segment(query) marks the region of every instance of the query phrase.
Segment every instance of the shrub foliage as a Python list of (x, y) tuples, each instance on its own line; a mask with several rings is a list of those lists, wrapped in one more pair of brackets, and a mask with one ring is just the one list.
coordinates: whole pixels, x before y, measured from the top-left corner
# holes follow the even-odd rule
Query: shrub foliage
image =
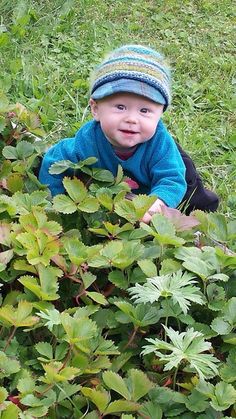
[(37, 116), (20, 105), (10, 106), (5, 99), (2, 103), (0, 118), (1, 167), (0, 172), (1, 191), (0, 198), (0, 270), (1, 292), (0, 322), (1, 326), (0, 359), (0, 417), (4, 419), (45, 417), (52, 418), (87, 418), (120, 417), (124, 419), (141, 418), (162, 418), (201, 419), (235, 417), (236, 387), (236, 257), (235, 251), (236, 222), (220, 214), (207, 214), (197, 211), (187, 217), (175, 209), (154, 215), (149, 226), (139, 221), (151, 203), (152, 198), (141, 195), (130, 201), (124, 198), (131, 188), (120, 167), (115, 177), (107, 171), (93, 168), (94, 157), (76, 165), (63, 161), (51, 166), (52, 173), (65, 173), (64, 184), (66, 193), (51, 199), (46, 188), (37, 181), (37, 167), (45, 146), (38, 136), (43, 135)]

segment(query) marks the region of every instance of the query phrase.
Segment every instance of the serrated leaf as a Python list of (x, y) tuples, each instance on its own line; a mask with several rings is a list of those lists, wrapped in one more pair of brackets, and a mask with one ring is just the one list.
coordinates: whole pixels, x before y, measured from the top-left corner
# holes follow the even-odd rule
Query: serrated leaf
[(35, 316), (30, 316), (30, 315), (32, 311), (32, 304), (29, 302), (21, 300), (18, 304), (18, 307), (14, 307), (10, 305), (4, 305), (6, 306), (0, 308), (0, 319), (3, 323), (3, 324), (7, 326), (22, 327), (30, 327), (37, 323), (39, 319)]
[(46, 358), (50, 360), (53, 359), (53, 350), (52, 345), (47, 342), (40, 342), (35, 345), (35, 350), (36, 348), (37, 352), (44, 356)]
[(5, 408), (1, 415), (1, 419), (18, 419), (21, 410), (15, 404), (11, 403)]
[(190, 302), (194, 302), (199, 304), (203, 304), (204, 300), (199, 288), (194, 285), (196, 282), (193, 276), (186, 272), (178, 271), (171, 274), (161, 276), (157, 276), (152, 278), (147, 278), (147, 282), (143, 285), (137, 284), (133, 287), (129, 288), (129, 292), (131, 295), (131, 299), (135, 299), (135, 303), (153, 303), (161, 298), (170, 298), (175, 305), (177, 303), (181, 308), (185, 315), (190, 307)]
[(119, 270), (115, 270), (111, 272), (110, 272), (108, 276), (109, 281), (119, 288), (123, 289), (127, 289), (128, 287), (128, 282), (127, 278), (123, 272)]
[(145, 374), (140, 370), (134, 369), (130, 369), (128, 373), (128, 377), (129, 377), (127, 381), (128, 386), (131, 393), (131, 400), (135, 402), (136, 402), (141, 398), (145, 396), (153, 386), (153, 384), (148, 378), (146, 374)]
[(96, 198), (91, 196), (87, 196), (83, 201), (78, 204), (78, 207), (80, 211), (88, 213), (93, 213), (97, 211), (98, 211), (99, 207), (99, 203), (97, 199)]
[(34, 392), (35, 388), (35, 381), (30, 377), (26, 378), (22, 378), (18, 381), (17, 388), (21, 394), (32, 393)]
[(107, 387), (113, 390), (121, 395), (126, 399), (129, 400), (131, 399), (131, 395), (127, 387), (125, 382), (122, 378), (121, 376), (114, 372), (110, 371), (106, 371), (105, 373), (104, 371), (102, 378)]
[(186, 400), (186, 407), (191, 411), (197, 413), (204, 412), (209, 405), (208, 399), (206, 395), (204, 395), (196, 390), (197, 389), (193, 389), (193, 390)]
[(84, 287), (85, 289), (89, 288), (90, 285), (95, 281), (97, 277), (90, 272), (86, 272), (81, 275), (83, 281)]
[(18, 159), (22, 159), (22, 160), (26, 159), (34, 153), (34, 148), (33, 144), (30, 143), (24, 140), (22, 140), (17, 144), (16, 148), (18, 156)]
[(109, 402), (110, 398), (108, 392), (104, 391), (101, 391), (93, 389), (86, 387), (82, 387), (81, 390), (85, 397), (89, 398), (96, 406), (101, 413), (103, 413), (105, 410)]
[(7, 188), (12, 194), (18, 191), (21, 191), (24, 187), (24, 183), (23, 176), (19, 174), (14, 173), (9, 176), (8, 175), (7, 182)]
[(220, 376), (222, 379), (223, 380), (228, 383), (232, 383), (236, 382), (236, 349), (234, 348), (235, 349), (231, 350), (225, 364), (220, 368)]
[(5, 146), (2, 151), (3, 156), (7, 159), (11, 160), (15, 160), (18, 159), (18, 154), (16, 148), (12, 146)]
[[(217, 365), (219, 360), (211, 354), (201, 353), (208, 351), (211, 347), (210, 342), (206, 342), (202, 333), (195, 331), (192, 327), (185, 332), (180, 333), (171, 328), (163, 326), (172, 343), (168, 343), (159, 339), (145, 339), (152, 345), (148, 346), (145, 346), (142, 354), (146, 355), (153, 352), (159, 357), (161, 361), (165, 363), (164, 370), (168, 371), (179, 366), (183, 361), (188, 363), (191, 369), (197, 372), (201, 380), (205, 380), (208, 376), (210, 378), (215, 376), (218, 372)], [(164, 353), (160, 352), (164, 349)], [(171, 352), (168, 354), (165, 352)]]
[(114, 177), (112, 173), (108, 170), (106, 170), (99, 168), (92, 168), (92, 177), (96, 180), (101, 182), (112, 183), (114, 182)]
[(72, 200), (73, 202), (78, 203), (84, 200), (87, 194), (87, 190), (85, 186), (82, 181), (77, 178), (75, 178), (71, 179), (67, 177), (66, 176), (63, 180), (63, 184), (69, 196)]
[(225, 335), (231, 332), (231, 327), (229, 323), (222, 318), (218, 317), (214, 319), (211, 324), (211, 328), (220, 335)]
[(86, 294), (87, 296), (97, 303), (103, 305), (107, 305), (108, 303), (108, 302), (103, 294), (96, 292), (88, 292), (87, 290)]
[(5, 401), (8, 395), (8, 394), (7, 390), (3, 387), (1, 385), (0, 390), (0, 405)]
[(117, 400), (115, 401), (110, 403), (106, 410), (105, 409), (104, 416), (105, 416), (109, 414), (123, 412), (134, 412), (139, 410), (140, 406), (140, 404), (135, 403), (131, 401), (125, 400)]
[(147, 277), (152, 277), (157, 276), (157, 268), (155, 264), (151, 260), (145, 259), (143, 259), (138, 261), (138, 264), (141, 269)]
[(141, 413), (146, 417), (150, 418), (151, 419), (162, 419), (163, 416), (161, 406), (156, 403), (154, 404), (153, 402), (149, 401), (144, 403), (143, 402), (141, 409), (138, 411)]
[(75, 203), (73, 202), (71, 198), (65, 195), (59, 194), (60, 195), (56, 195), (53, 199), (53, 207), (55, 211), (61, 212), (64, 214), (70, 214), (74, 213), (77, 209), (77, 207)]
[(210, 402), (211, 406), (217, 411), (223, 411), (227, 409), (236, 402), (236, 391), (234, 387), (230, 384), (229, 384), (222, 381), (218, 383), (217, 383), (214, 389), (214, 396), (213, 396), (211, 401)]

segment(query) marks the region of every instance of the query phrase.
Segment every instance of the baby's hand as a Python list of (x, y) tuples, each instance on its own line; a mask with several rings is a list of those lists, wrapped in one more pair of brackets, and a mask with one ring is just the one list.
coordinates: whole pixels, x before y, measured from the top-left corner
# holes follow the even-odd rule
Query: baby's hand
[(155, 213), (160, 213), (162, 212), (162, 208), (166, 206), (166, 205), (162, 200), (158, 199), (154, 202), (154, 203), (144, 215), (142, 219), (140, 220), (147, 224), (149, 224), (150, 221), (152, 217)]

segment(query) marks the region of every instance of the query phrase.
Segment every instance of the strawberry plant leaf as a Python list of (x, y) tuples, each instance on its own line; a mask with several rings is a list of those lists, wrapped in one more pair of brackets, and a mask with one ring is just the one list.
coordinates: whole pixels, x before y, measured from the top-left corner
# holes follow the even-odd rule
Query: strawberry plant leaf
[(141, 406), (140, 404), (132, 402), (133, 401), (124, 400), (120, 399), (122, 400), (118, 400), (111, 402), (104, 412), (104, 416), (114, 413), (115, 414), (121, 412), (133, 412), (138, 411)]
[(107, 371), (103, 373), (102, 377), (105, 384), (108, 388), (113, 390), (118, 393), (126, 399), (129, 400), (131, 400), (131, 395), (129, 391), (125, 382), (120, 375), (114, 372), (110, 371)]
[(126, 381), (129, 390), (131, 395), (131, 400), (135, 402), (136, 402), (147, 394), (154, 385), (142, 371), (137, 369), (130, 369), (128, 372), (128, 377)]
[(88, 292), (87, 290), (86, 294), (87, 296), (97, 303), (103, 305), (107, 305), (108, 303), (108, 302), (104, 296), (103, 294), (96, 292)]
[(82, 181), (77, 178), (69, 179), (71, 178), (65, 177), (63, 180), (63, 184), (69, 196), (72, 200), (74, 203), (78, 203), (84, 200), (87, 195), (87, 190), (85, 186)]
[(222, 381), (218, 383), (217, 383), (214, 389), (214, 393), (212, 397), (211, 398), (210, 405), (217, 411), (223, 411), (227, 409), (233, 404), (235, 403), (236, 397), (236, 391), (234, 387), (230, 384), (229, 384)]
[(109, 281), (112, 283), (117, 287), (122, 289), (126, 289), (128, 288), (128, 284), (127, 279), (125, 275), (122, 271), (118, 270), (113, 270), (115, 271), (110, 272), (108, 276)]
[(162, 419), (163, 415), (161, 407), (157, 404), (150, 401), (146, 401), (148, 402), (143, 403), (140, 409), (139, 410), (140, 413), (146, 417), (156, 419)]
[(46, 342), (38, 342), (35, 346), (35, 348), (39, 354), (48, 359), (48, 360), (52, 360), (53, 358), (53, 350), (52, 345)]
[(103, 391), (99, 390), (92, 389), (87, 387), (82, 387), (81, 390), (82, 394), (94, 403), (98, 409), (103, 414), (110, 400), (110, 398), (109, 393), (104, 390)]
[(53, 206), (54, 210), (60, 212), (64, 214), (70, 214), (74, 213), (77, 209), (77, 207), (76, 205), (71, 198), (65, 195), (59, 194), (53, 198)]

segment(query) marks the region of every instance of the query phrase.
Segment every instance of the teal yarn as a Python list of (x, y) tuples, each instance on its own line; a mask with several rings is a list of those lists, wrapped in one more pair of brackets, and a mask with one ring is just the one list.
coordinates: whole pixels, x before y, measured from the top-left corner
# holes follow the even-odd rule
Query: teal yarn
[(100, 65), (97, 66), (91, 76), (91, 86), (90, 91), (92, 99), (101, 99), (112, 94), (120, 92), (129, 92), (140, 94), (148, 98), (164, 105), (164, 110), (168, 107), (171, 102), (171, 79), (170, 70), (163, 56), (158, 52), (148, 47), (137, 45), (125, 45), (116, 49), (109, 54)]

